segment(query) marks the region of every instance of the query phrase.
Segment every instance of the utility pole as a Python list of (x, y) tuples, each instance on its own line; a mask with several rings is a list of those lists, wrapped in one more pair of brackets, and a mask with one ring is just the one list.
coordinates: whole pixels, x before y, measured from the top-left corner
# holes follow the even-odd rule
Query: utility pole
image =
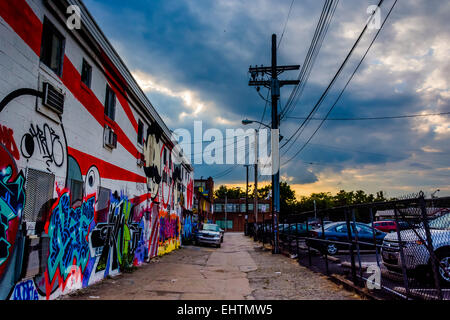
[(248, 234), (248, 202), (249, 180), (249, 169), (250, 165), (245, 165), (246, 169), (246, 197), (245, 222), (245, 228), (244, 232), (247, 237)]
[(227, 193), (225, 196), (225, 229), (224, 229), (226, 233), (228, 224), (227, 221)]
[(258, 130), (256, 130), (255, 133), (255, 154), (254, 175), (254, 180), (255, 184), (254, 189), (254, 210), (255, 224), (255, 228), (256, 232), (254, 240), (256, 241), (257, 240), (258, 230)]
[[(285, 71), (296, 70), (300, 70), (300, 65), (286, 66), (277, 66), (277, 39), (276, 34), (272, 34), (272, 63), (271, 67), (250, 67), (249, 71), (252, 78), (249, 82), (249, 86), (261, 87), (262, 86), (270, 88), (271, 92), (272, 116), (272, 135), (279, 130), (278, 102), (280, 95), (280, 88), (285, 85), (298, 85), (300, 80), (279, 80), (278, 76)], [(272, 254), (280, 254), (279, 242), (278, 221), (280, 209), (280, 185), (279, 180), (280, 176), (279, 171), (279, 167), (272, 169), (272, 215), (273, 245)], [(279, 163), (279, 139), (272, 139), (272, 166)], [(270, 80), (258, 79), (260, 73), (263, 78), (266, 74), (270, 76)]]

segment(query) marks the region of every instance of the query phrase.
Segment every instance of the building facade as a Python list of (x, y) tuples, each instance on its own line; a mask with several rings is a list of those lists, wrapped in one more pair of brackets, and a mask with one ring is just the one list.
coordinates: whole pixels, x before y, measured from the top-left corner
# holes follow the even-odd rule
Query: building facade
[[(246, 213), (246, 198), (241, 199), (227, 199), (225, 203), (225, 199), (215, 199), (214, 206), (214, 212), (215, 222), (222, 228), (227, 231), (234, 232), (244, 232), (246, 219), (247, 219), (249, 223), (253, 223), (256, 221), (255, 216), (253, 199), (248, 199), (248, 210)], [(271, 204), (271, 200), (266, 200), (258, 199), (258, 215), (257, 219), (259, 223), (272, 218)]]
[(200, 221), (205, 223), (208, 222), (215, 222), (214, 211), (214, 182), (211, 176), (207, 179), (194, 179), (194, 211), (198, 216)]
[[(0, 299), (53, 299), (72, 290), (86, 287), (104, 278), (149, 261), (153, 257), (172, 251), (180, 246), (182, 234), (192, 234), (192, 223), (185, 217), (192, 213), (193, 201), (193, 169), (176, 144), (171, 141), (171, 133), (82, 3), (77, 0), (1, 0), (0, 5), (0, 244)], [(67, 8), (75, 4), (81, 11), (81, 28), (71, 30), (66, 23), (69, 16)]]

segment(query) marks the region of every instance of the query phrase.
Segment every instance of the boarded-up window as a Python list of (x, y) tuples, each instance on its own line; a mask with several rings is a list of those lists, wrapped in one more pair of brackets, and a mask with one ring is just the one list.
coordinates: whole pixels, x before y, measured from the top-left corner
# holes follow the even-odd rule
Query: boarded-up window
[(110, 202), (111, 195), (111, 191), (112, 190), (101, 187), (99, 187), (98, 197), (97, 212), (97, 222), (99, 223), (106, 222), (108, 221), (108, 217)]

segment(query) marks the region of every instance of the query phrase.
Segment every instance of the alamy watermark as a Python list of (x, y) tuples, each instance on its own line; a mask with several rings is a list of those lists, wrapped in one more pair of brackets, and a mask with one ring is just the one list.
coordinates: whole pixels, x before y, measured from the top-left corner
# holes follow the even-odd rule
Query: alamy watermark
[(202, 121), (194, 121), (193, 137), (189, 130), (181, 128), (173, 131), (172, 139), (176, 144), (176, 148), (187, 158), (194, 164), (198, 165), (203, 164), (211, 165), (258, 164), (260, 174), (266, 176), (272, 175), (278, 172), (280, 168), (279, 151), (279, 141), (280, 137), (278, 129), (249, 129), (245, 130), (241, 128), (233, 129), (226, 129), (224, 134), (220, 129), (212, 128), (203, 131), (203, 125)]
[(66, 22), (66, 25), (69, 30), (73, 30), (75, 29), (80, 30), (81, 28), (81, 11), (79, 6), (75, 5), (70, 5), (69, 7), (68, 5), (66, 12), (69, 16)]
[(379, 266), (375, 265), (369, 265), (367, 269), (367, 273), (370, 274), (366, 282), (367, 289), (371, 290), (376, 289), (381, 289), (381, 270)]
[(370, 5), (367, 9), (367, 14), (370, 15), (367, 20), (366, 23), (367, 24), (369, 29), (374, 30), (374, 29), (378, 30), (381, 29), (381, 10), (379, 6), (375, 5)]

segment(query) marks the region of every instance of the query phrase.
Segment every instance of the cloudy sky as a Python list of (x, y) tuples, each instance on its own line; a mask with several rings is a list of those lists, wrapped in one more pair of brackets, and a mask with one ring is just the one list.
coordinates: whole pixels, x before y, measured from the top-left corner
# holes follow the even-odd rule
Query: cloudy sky
[[(203, 121), (203, 129), (216, 128), (224, 133), (227, 128), (242, 128), (241, 119), (261, 119), (265, 104), (253, 88), (248, 87), (248, 66), (270, 64), (271, 33), (282, 34), (292, 0), (137, 0), (133, 1), (111, 0), (85, 0), (84, 2), (167, 124), (171, 129), (184, 128), (192, 130), (194, 121)], [(428, 195), (439, 187), (441, 196), (450, 194), (450, 115), (436, 116), (383, 120), (347, 121), (327, 121), (306, 148), (292, 161), (282, 168), (282, 179), (292, 184), (298, 195), (307, 195), (313, 192), (363, 189), (371, 194), (383, 189), (391, 197), (424, 190)], [(400, 0), (355, 77), (332, 112), (329, 118), (382, 117), (450, 112), (450, 60), (450, 30), (448, 26), (450, 2), (439, 0)], [(367, 7), (379, 1), (341, 0), (338, 6), (304, 92), (289, 117), (306, 117), (336, 72), (368, 19)], [(279, 50), (278, 64), (303, 64), (325, 1), (315, 0), (295, 0)], [(317, 113), (316, 118), (322, 118), (328, 111), (375, 34), (376, 30), (370, 30)], [(242, 185), (246, 180), (243, 166), (197, 165), (196, 177), (216, 176), (233, 169), (229, 174), (216, 179), (216, 184)], [(282, 159), (282, 163), (291, 158), (303, 145), (320, 123), (312, 120), (298, 140)], [(303, 120), (290, 118), (281, 122), (281, 134), (288, 138)], [(280, 107), (285, 105), (292, 88), (283, 87)], [(380, 17), (385, 17), (394, 0), (385, 0)], [(284, 78), (297, 78), (298, 72), (285, 73)], [(270, 107), (264, 121), (269, 123)], [(261, 177), (262, 183), (271, 177)], [(197, 142), (201, 137), (192, 137)]]

